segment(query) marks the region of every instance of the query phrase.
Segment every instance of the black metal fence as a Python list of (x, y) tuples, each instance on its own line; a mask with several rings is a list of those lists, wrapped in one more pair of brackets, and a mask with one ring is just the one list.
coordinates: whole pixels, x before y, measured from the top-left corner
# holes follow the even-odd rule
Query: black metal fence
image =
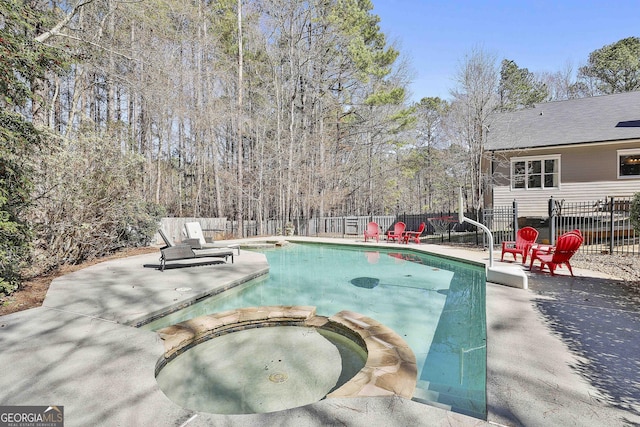
[[(244, 236), (273, 235), (294, 235), (321, 237), (362, 237), (370, 221), (376, 222), (379, 226), (381, 235), (393, 229), (395, 223), (401, 221), (405, 223), (407, 231), (414, 231), (419, 229), (421, 223), (425, 222), (425, 229), (422, 236), (438, 242), (447, 243), (466, 242), (483, 243), (482, 233), (476, 231), (475, 227), (467, 223), (459, 224), (457, 212), (440, 212), (424, 214), (406, 214), (379, 216), (357, 216), (319, 217), (307, 219), (301, 218), (286, 222), (279, 220), (272, 220), (258, 224), (254, 221), (244, 221)], [(227, 221), (226, 233), (230, 235), (238, 235), (237, 223), (233, 221)], [(468, 212), (464, 215), (477, 221), (475, 213)]]
[(500, 244), (504, 241), (514, 241), (518, 226), (518, 210), (517, 203), (514, 201), (511, 206), (499, 206), (492, 209), (487, 209), (483, 210), (480, 222), (489, 228), (492, 232), (495, 244)]
[(640, 255), (640, 237), (631, 224), (631, 197), (607, 197), (607, 199), (587, 202), (576, 202), (568, 203), (563, 200), (549, 199), (549, 206), (550, 218), (549, 222), (551, 243), (555, 242), (555, 237), (567, 231), (579, 229), (585, 238), (581, 251), (586, 253), (623, 254)]
[[(608, 197), (604, 200), (576, 202), (568, 202), (551, 198), (548, 202), (548, 218), (525, 218), (519, 217), (517, 204), (514, 200), (511, 206), (501, 206), (483, 210), (477, 215), (473, 212), (466, 212), (465, 216), (486, 225), (492, 232), (495, 245), (500, 245), (504, 241), (514, 241), (518, 229), (526, 225), (533, 226), (539, 230), (539, 242), (554, 244), (556, 237), (569, 230), (580, 229), (585, 239), (580, 251), (584, 253), (640, 255), (640, 236), (632, 227), (630, 217), (631, 197)], [(329, 237), (361, 237), (369, 221), (375, 221), (379, 226), (382, 234), (391, 229), (396, 222), (401, 221), (406, 224), (406, 230), (417, 230), (423, 221), (426, 226), (421, 237), (431, 243), (462, 243), (486, 246), (488, 242), (484, 233), (469, 223), (458, 223), (458, 212), (440, 212), (423, 214), (405, 214), (382, 216), (349, 216), (337, 217), (301, 218), (288, 222), (277, 220), (271, 220), (264, 222), (244, 221), (244, 236), (273, 235), (294, 235)], [(236, 221), (226, 221), (226, 227), (216, 229), (216, 239), (240, 235)], [(208, 219), (190, 219), (206, 221)]]
[(518, 207), (515, 201), (512, 206), (498, 207), (486, 210), (483, 214), (482, 223), (489, 228), (494, 236), (494, 243), (499, 244), (505, 240), (514, 240), (518, 228), (527, 225), (532, 226), (540, 231), (538, 241), (553, 244), (559, 235), (571, 230), (579, 229), (584, 237), (584, 242), (579, 251), (583, 253), (640, 255), (640, 236), (634, 229), (631, 223), (631, 205), (632, 197), (608, 197), (603, 200), (574, 202), (569, 202), (552, 198), (548, 200), (548, 218), (520, 218), (518, 214)]

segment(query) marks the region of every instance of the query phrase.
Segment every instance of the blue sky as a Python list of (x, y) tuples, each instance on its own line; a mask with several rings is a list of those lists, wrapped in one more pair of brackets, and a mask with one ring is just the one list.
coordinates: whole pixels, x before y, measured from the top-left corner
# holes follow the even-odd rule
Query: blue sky
[(372, 12), (381, 18), (380, 27), (390, 41), (396, 41), (405, 57), (409, 58), (414, 76), (411, 88), (413, 101), (432, 96), (450, 99), (450, 90), (456, 86), (455, 77), (466, 56), (474, 47), (495, 55), (498, 63), (505, 58), (515, 61), (518, 66), (533, 72), (553, 72), (564, 70), (569, 63), (575, 71), (588, 60), (589, 53), (606, 45), (631, 36), (640, 37), (640, 0), (581, 1), (575, 0), (538, 1), (512, 0), (463, 1), (459, 0), (372, 0), (374, 7)]

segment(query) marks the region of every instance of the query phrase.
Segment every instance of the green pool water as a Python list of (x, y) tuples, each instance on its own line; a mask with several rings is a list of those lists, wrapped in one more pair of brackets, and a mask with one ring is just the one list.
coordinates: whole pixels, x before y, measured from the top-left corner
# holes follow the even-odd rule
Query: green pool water
[(469, 264), (411, 251), (332, 245), (308, 244), (291, 244), (281, 248), (264, 250), (271, 268), (267, 278), (252, 281), (219, 295), (205, 300), (148, 324), (144, 328), (154, 330), (205, 314), (243, 307), (278, 305), (316, 305), (318, 315), (329, 316), (343, 310), (351, 310), (373, 318), (391, 328), (404, 338), (416, 355), (418, 370), (418, 385), (414, 399), (426, 403), (444, 406), (454, 411), (482, 419), (486, 419), (486, 348), (485, 275), (484, 268)]

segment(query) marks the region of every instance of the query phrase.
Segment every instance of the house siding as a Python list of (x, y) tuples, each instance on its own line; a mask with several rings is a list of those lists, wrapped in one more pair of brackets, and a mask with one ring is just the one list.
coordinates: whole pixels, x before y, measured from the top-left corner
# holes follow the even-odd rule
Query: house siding
[(568, 202), (578, 202), (604, 200), (608, 197), (628, 197), (640, 191), (640, 180), (626, 180), (622, 181), (608, 181), (573, 183), (564, 183), (560, 190), (511, 190), (509, 186), (494, 186), (494, 206), (507, 206), (512, 204), (515, 199), (518, 205), (518, 217), (548, 217), (548, 200), (552, 197), (557, 200), (564, 200)]
[[(640, 178), (617, 179), (618, 163), (617, 150), (640, 148), (640, 139), (621, 143), (594, 144), (565, 147), (554, 147), (493, 153), (493, 206), (502, 206), (511, 204), (515, 199), (518, 203), (519, 216), (546, 216), (548, 212), (548, 200), (551, 196), (558, 200), (577, 201), (604, 199), (608, 196), (630, 196), (640, 191)], [(560, 185), (558, 189), (510, 189), (510, 158), (559, 155), (561, 159), (560, 164)]]

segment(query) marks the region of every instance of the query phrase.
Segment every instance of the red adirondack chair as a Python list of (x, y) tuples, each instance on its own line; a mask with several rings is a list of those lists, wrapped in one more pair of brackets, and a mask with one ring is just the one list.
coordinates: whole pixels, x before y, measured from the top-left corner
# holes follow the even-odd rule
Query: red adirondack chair
[(502, 241), (502, 248), (501, 261), (503, 261), (505, 253), (512, 253), (515, 262), (518, 254), (522, 256), (522, 263), (525, 264), (531, 247), (535, 242), (539, 233), (535, 228), (527, 226), (518, 230), (515, 241)]
[(535, 259), (539, 260), (541, 264), (540, 269), (543, 270), (546, 264), (549, 268), (551, 275), (554, 275), (555, 269), (563, 264), (566, 265), (569, 270), (572, 277), (574, 276), (572, 270), (569, 260), (577, 251), (583, 242), (583, 236), (574, 231), (570, 231), (560, 236), (557, 240), (556, 245), (550, 248), (539, 250), (533, 250), (530, 266), (530, 270), (532, 269)]
[(403, 222), (397, 222), (394, 226), (394, 230), (392, 231), (387, 231), (386, 235), (387, 237), (387, 241), (391, 241), (395, 240), (399, 243), (403, 237), (404, 232), (407, 225)]
[(420, 236), (423, 232), (426, 226), (427, 225), (423, 222), (422, 222), (419, 227), (417, 231), (406, 231), (404, 234), (403, 239), (406, 244), (409, 240), (413, 240), (416, 243), (420, 243), (420, 239), (419, 238)]
[(377, 243), (378, 241), (379, 243), (379, 227), (377, 223), (375, 222), (369, 222), (367, 226), (367, 228), (364, 232), (364, 236), (365, 242), (366, 242), (368, 238), (375, 238)]

